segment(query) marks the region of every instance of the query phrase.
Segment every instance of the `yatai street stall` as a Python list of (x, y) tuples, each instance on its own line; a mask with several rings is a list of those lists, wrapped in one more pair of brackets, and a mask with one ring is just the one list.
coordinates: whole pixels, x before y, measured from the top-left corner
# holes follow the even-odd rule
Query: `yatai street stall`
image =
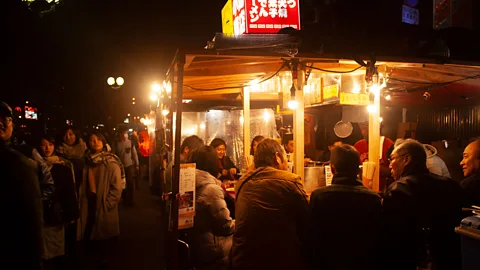
[[(169, 110), (176, 113), (175, 122), (170, 122), (163, 115), (156, 128), (164, 126), (167, 134), (174, 134), (170, 131), (181, 130), (175, 133), (174, 143), (175, 161), (171, 200), (172, 204), (169, 230), (175, 233), (178, 228), (178, 202), (180, 171), (180, 145), (183, 131), (196, 132), (183, 128), (181, 113), (196, 102), (206, 101), (227, 107), (243, 107), (243, 123), (250, 123), (251, 105), (257, 103), (254, 108), (259, 108), (258, 102), (264, 102), (261, 108), (279, 107), (277, 112), (293, 112), (293, 123), (294, 149), (293, 171), (304, 179), (304, 144), (305, 125), (304, 111), (315, 107), (334, 103), (346, 106), (358, 106), (368, 111), (369, 133), (369, 165), (373, 174), (364, 184), (379, 192), (380, 127), (380, 103), (402, 95), (428, 85), (433, 89), (442, 85), (458, 83), (453, 78), (473, 81), (478, 78), (479, 67), (473, 66), (465, 66), (437, 64), (427, 60), (413, 59), (409, 62), (403, 62), (399, 59), (385, 58), (359, 60), (335, 58), (322, 58), (299, 54), (295, 56), (286, 55), (282, 57), (253, 50), (245, 51), (231, 51), (207, 50), (197, 53), (188, 53), (178, 52), (172, 64), (166, 85), (172, 84), (171, 99), (167, 102), (159, 102), (156, 115), (161, 115), (162, 111)], [(242, 158), (250, 152), (250, 125), (243, 124), (243, 146), (239, 154)], [(202, 123), (197, 123), (200, 129)], [(279, 36), (284, 39), (288, 36)]]
[[(183, 136), (197, 134), (211, 139), (208, 129), (208, 117), (205, 112), (212, 108), (226, 112), (215, 116), (221, 123), (222, 117), (234, 115), (240, 127), (243, 134), (233, 148), (237, 166), (246, 169), (244, 161), (249, 153), (252, 136), (251, 124), (255, 109), (269, 109), (268, 116), (272, 120), (284, 115), (292, 115), (294, 150), (292, 169), (305, 182), (305, 147), (316, 147), (311, 137), (314, 126), (305, 124), (309, 121), (304, 113), (326, 105), (352, 106), (358, 110), (368, 111), (368, 162), (363, 166), (364, 185), (378, 192), (384, 189), (380, 184), (380, 162), (381, 154), (380, 113), (381, 103), (407, 95), (434, 91), (445, 86), (478, 79), (480, 69), (473, 64), (449, 62), (439, 64), (439, 60), (354, 54), (348, 51), (342, 54), (308, 53), (299, 50), (300, 42), (294, 31), (300, 29), (298, 1), (284, 1), (288, 4), (278, 14), (277, 19), (288, 19), (288, 23), (276, 23), (261, 10), (262, 6), (252, 6), (256, 1), (235, 0), (227, 3), (222, 13), (225, 18), (223, 28), (224, 34), (216, 34), (214, 41), (207, 44), (207, 50), (186, 52), (178, 51), (166, 76), (165, 83), (154, 94), (158, 102), (151, 115), (149, 129), (156, 139), (152, 146), (162, 149), (162, 155), (173, 150), (173, 172), (171, 193), (163, 197), (171, 202), (168, 228), (170, 233), (172, 256), (172, 269), (178, 269), (178, 230), (193, 225), (194, 208), (190, 209), (192, 194), (182, 198), (187, 181), (191, 186), (191, 169), (195, 167), (180, 164), (180, 146)], [(184, 215), (179, 225), (179, 204), (181, 200), (183, 209), (191, 210), (186, 222)], [(185, 110), (197, 112), (197, 120), (188, 119), (191, 123), (186, 127)], [(308, 194), (316, 186), (328, 184), (318, 182), (312, 185), (304, 185)], [(241, 107), (242, 111), (230, 112)], [(164, 168), (166, 163), (159, 162)]]

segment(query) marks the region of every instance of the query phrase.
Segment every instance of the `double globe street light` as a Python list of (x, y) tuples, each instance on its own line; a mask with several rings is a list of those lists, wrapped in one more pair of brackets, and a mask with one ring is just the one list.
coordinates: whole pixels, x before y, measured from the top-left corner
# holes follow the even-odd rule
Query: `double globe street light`
[(117, 77), (116, 79), (113, 77), (109, 77), (107, 80), (107, 84), (113, 88), (113, 89), (117, 89), (121, 87), (124, 83), (124, 81), (123, 77)]

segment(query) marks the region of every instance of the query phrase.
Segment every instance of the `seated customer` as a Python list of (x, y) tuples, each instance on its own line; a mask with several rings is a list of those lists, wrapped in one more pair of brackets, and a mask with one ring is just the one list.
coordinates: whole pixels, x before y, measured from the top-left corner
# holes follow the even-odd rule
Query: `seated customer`
[(230, 180), (235, 180), (239, 178), (238, 175), (239, 170), (237, 168), (228, 156), (226, 156), (226, 150), (227, 148), (226, 143), (223, 139), (215, 138), (209, 145), (214, 148), (217, 154), (218, 158), (217, 160), (218, 174), (216, 177), (223, 181)]
[(227, 269), (227, 260), (232, 244), (232, 236), (235, 227), (235, 223), (230, 216), (224, 197), (224, 193), (221, 187), (221, 182), (215, 178), (218, 168), (217, 164), (218, 160), (215, 150), (209, 146), (202, 146), (191, 153), (189, 163), (196, 163), (196, 193), (194, 226), (186, 241), (191, 245), (191, 250), (193, 266), (197, 269)]
[(333, 175), (332, 185), (315, 190), (312, 194), (310, 200), (309, 212), (311, 228), (310, 233), (312, 257), (312, 269), (321, 269), (325, 270), (334, 269), (338, 270), (365, 269), (373, 270), (378, 268), (376, 264), (376, 256), (378, 252), (378, 246), (380, 231), (381, 199), (376, 193), (363, 186), (362, 182), (357, 177), (360, 161), (360, 156), (357, 150), (352, 146), (346, 144), (333, 148), (331, 155), (331, 164)]
[(256, 169), (243, 176), (236, 185), (236, 227), (234, 235), (231, 256), (231, 269), (251, 270), (262, 269), (289, 270), (294, 269), (299, 270), (308, 269), (307, 258), (307, 210), (308, 206), (307, 199), (300, 177), (286, 171), (288, 167), (286, 154), (282, 146), (276, 141), (272, 139), (264, 139), (258, 144), (254, 159)]
[(261, 141), (265, 138), (259, 134), (258, 136), (254, 137), (250, 146), (250, 155), (246, 157), (246, 161), (247, 171), (251, 171), (255, 169), (254, 158), (254, 154), (259, 143)]

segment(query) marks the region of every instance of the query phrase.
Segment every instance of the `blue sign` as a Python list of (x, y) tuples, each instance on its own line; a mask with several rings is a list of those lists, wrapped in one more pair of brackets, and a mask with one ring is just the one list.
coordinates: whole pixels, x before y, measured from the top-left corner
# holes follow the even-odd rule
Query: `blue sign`
[(409, 24), (416, 25), (420, 24), (419, 23), (419, 10), (415, 8), (410, 7), (406, 5), (403, 5), (402, 12), (402, 22)]

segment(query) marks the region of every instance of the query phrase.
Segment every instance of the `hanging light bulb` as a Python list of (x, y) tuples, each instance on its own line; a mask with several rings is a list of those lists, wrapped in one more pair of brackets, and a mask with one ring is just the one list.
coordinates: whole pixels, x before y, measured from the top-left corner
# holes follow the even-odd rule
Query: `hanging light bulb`
[(288, 107), (293, 110), (298, 108), (298, 101), (296, 99), (295, 95), (296, 89), (294, 84), (292, 82), (292, 85), (290, 89), (291, 98), (292, 99), (288, 101)]
[(149, 98), (150, 96), (150, 100), (155, 101), (159, 100), (158, 99), (158, 95), (154, 92), (151, 92)]
[(156, 83), (153, 83), (151, 89), (152, 87), (152, 91), (156, 92), (154, 93), (159, 93), (161, 91), (161, 87), (160, 84)]
[(293, 110), (297, 109), (298, 107), (298, 101), (293, 99), (291, 100), (289, 100), (288, 103), (288, 107)]
[(162, 115), (167, 116), (169, 114), (169, 110), (167, 109), (163, 109), (162, 111)]

